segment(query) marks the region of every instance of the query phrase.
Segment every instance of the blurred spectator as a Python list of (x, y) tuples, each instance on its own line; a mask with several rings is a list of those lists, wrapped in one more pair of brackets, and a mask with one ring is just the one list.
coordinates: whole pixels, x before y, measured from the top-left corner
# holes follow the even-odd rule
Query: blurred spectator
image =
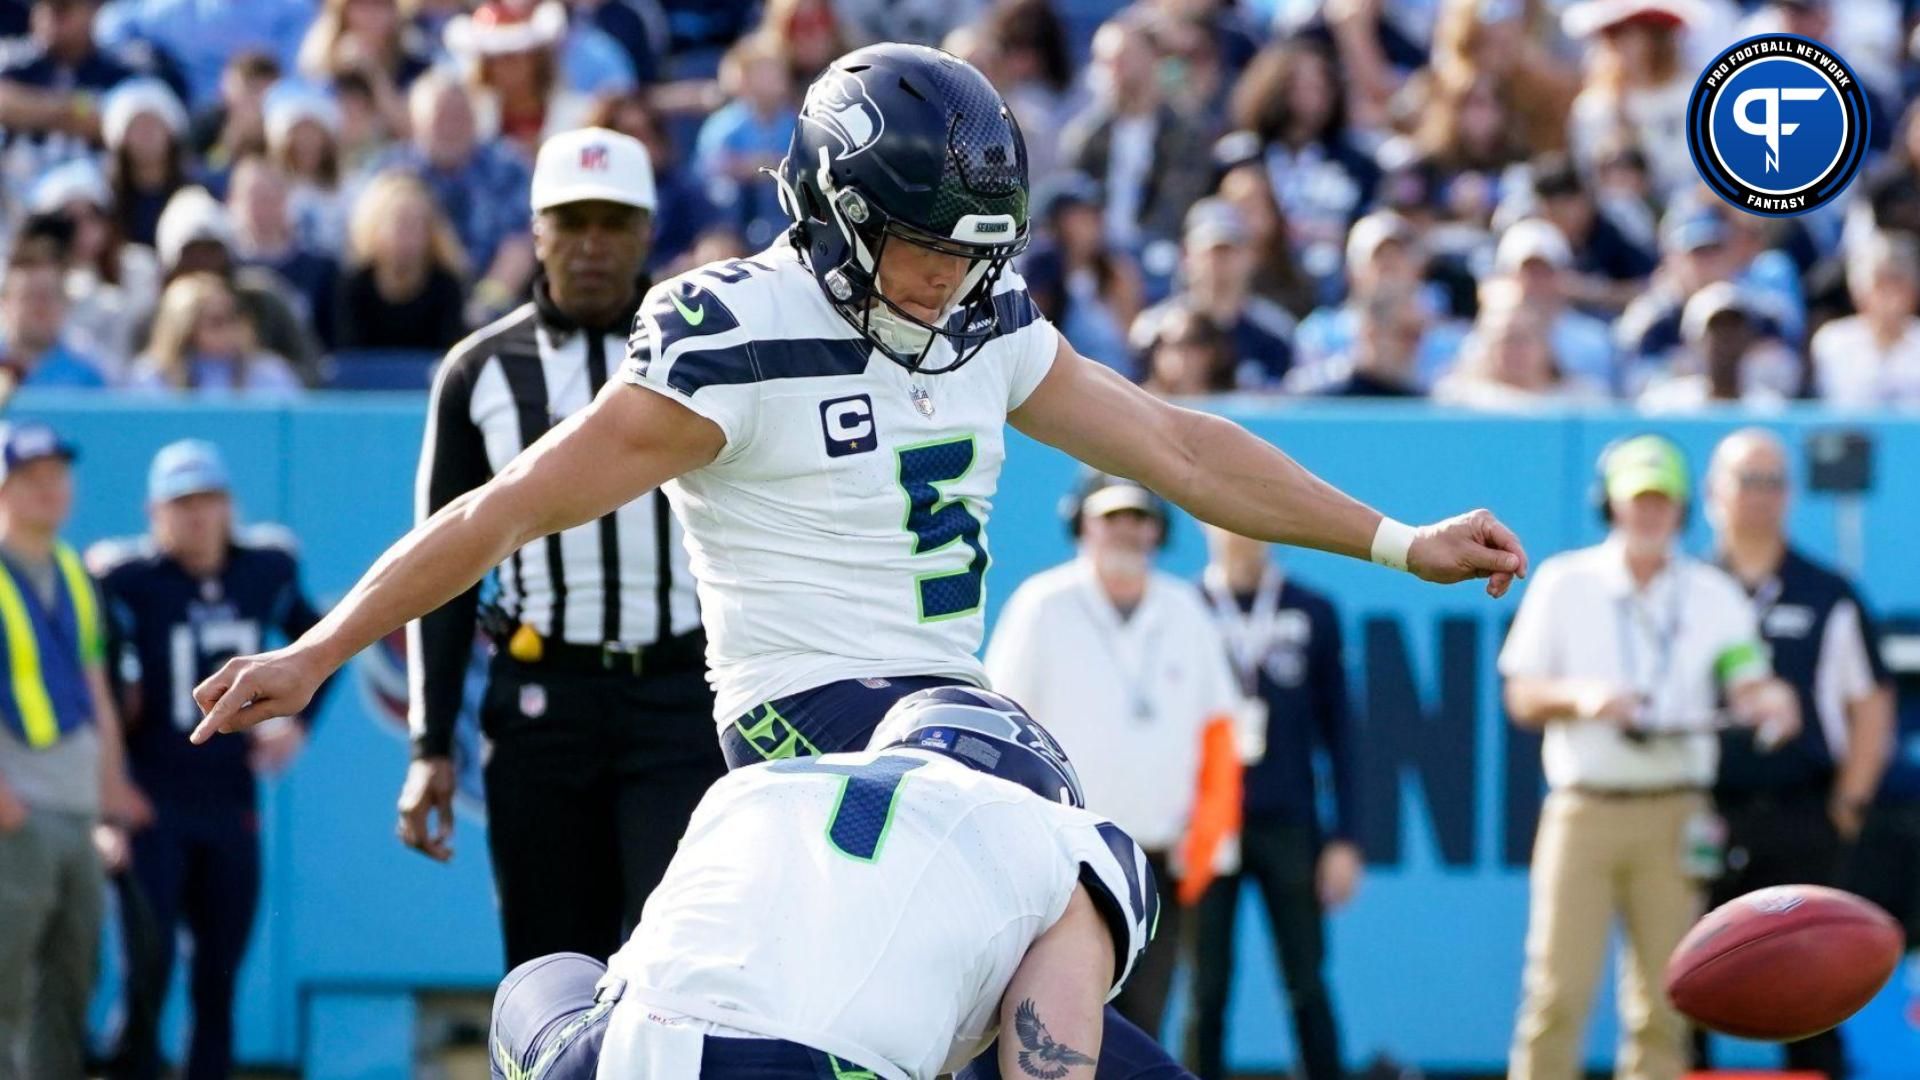
[(665, 277), (657, 271), (680, 260), (716, 219), (716, 211), (708, 200), (703, 184), (676, 149), (669, 130), (645, 93), (635, 92), (602, 98), (588, 115), (586, 126), (607, 128), (640, 140), (649, 151), (656, 179), (658, 203), (649, 267), (659, 280)]
[(402, 15), (400, 0), (325, 0), (300, 44), (297, 63), (300, 76), (322, 86), (350, 73), (364, 78), (381, 114), (395, 130), (405, 130), (406, 120), (403, 92), (432, 65), (431, 49), (411, 29)]
[(1290, 227), (1277, 202), (1264, 163), (1256, 160), (1240, 163), (1226, 170), (1218, 186), (1218, 196), (1236, 208), (1247, 231), (1247, 241), (1255, 255), (1255, 266), (1250, 285), (1251, 292), (1281, 306), (1294, 317), (1305, 317), (1316, 305), (1315, 285), (1302, 269), (1295, 254)]
[[(258, 266), (241, 267), (234, 256), (235, 228), (225, 206), (214, 200), (203, 188), (184, 188), (170, 203), (160, 222), (158, 252), (165, 281), (196, 272), (210, 272), (222, 278), (238, 299), (255, 341), (268, 351), (286, 359), (310, 382), (317, 381), (319, 348), (311, 327), (297, 316), (298, 301), (289, 285), (274, 272)], [(152, 340), (143, 335), (136, 335), (150, 346)]]
[[(1710, 207), (1687, 200), (1672, 207), (1662, 221), (1661, 230), (1662, 263), (1650, 288), (1631, 303), (1615, 324), (1615, 336), (1627, 365), (1629, 386), (1673, 367), (1677, 350), (1683, 345), (1682, 318), (1687, 301), (1710, 283), (1730, 281), (1735, 270), (1732, 231), (1725, 217)], [(1760, 329), (1769, 335), (1777, 333), (1777, 325), (1768, 317)]]
[(1062, 131), (1060, 164), (1094, 177), (1106, 195), (1106, 239), (1116, 250), (1137, 251), (1150, 241), (1177, 239), (1188, 207), (1207, 192), (1213, 179), (1208, 134), (1165, 102), (1159, 73), (1162, 56), (1143, 19), (1122, 15), (1103, 24), (1094, 36), (1090, 79), (1096, 98)]
[(1847, 261), (1849, 287), (1857, 314), (1830, 321), (1814, 334), (1810, 347), (1815, 392), (1825, 403), (1843, 408), (1920, 407), (1920, 279), (1920, 245), (1910, 235), (1881, 233), (1856, 246)]
[(388, 173), (375, 178), (364, 190), (354, 208), (350, 232), (349, 265), (339, 287), (337, 305), (332, 313), (336, 347), (342, 349), (402, 349), (440, 352), (464, 336), (462, 278), (467, 267), (458, 239), (424, 183), (408, 173)]
[(1667, 958), (1700, 913), (1701, 883), (1719, 870), (1706, 791), (1715, 776), (1714, 716), (1727, 712), (1778, 740), (1799, 727), (1795, 695), (1771, 673), (1752, 603), (1728, 573), (1680, 553), (1676, 541), (1692, 492), (1686, 462), (1678, 448), (1660, 435), (1642, 435), (1614, 444), (1600, 458), (1600, 485), (1609, 532), (1605, 543), (1548, 558), (1532, 575), (1498, 661), (1507, 713), (1519, 728), (1544, 731), (1542, 755), (1548, 787), (1532, 858), (1523, 999), (1513, 1038), (1508, 1075), (1515, 1080), (1558, 1080), (1579, 1075), (1594, 986), (1604, 967), (1616, 914), (1625, 931), (1620, 983), (1620, 1075), (1678, 1080), (1687, 1066), (1686, 1023), (1662, 990)]
[(562, 81), (560, 49), (568, 28), (565, 6), (556, 0), (532, 4), (515, 3), (510, 0), (486, 0), (472, 16), (458, 15), (446, 25), (445, 40), (449, 52), (459, 61), (475, 94), (476, 107), (485, 107), (493, 122), (482, 125), (515, 145), (529, 160), (547, 136), (579, 126), (590, 101)]
[(1501, 186), (1507, 169), (1527, 157), (1513, 117), (1490, 76), (1459, 85), (1439, 84), (1437, 97), (1426, 104), (1415, 140), (1422, 161), (1435, 172), (1435, 200), (1447, 219), (1484, 230), (1499, 203)]
[(709, 196), (734, 222), (754, 248), (769, 244), (785, 229), (788, 219), (779, 206), (776, 184), (760, 170), (777, 169), (792, 140), (799, 110), (789, 68), (776, 40), (762, 32), (743, 39), (728, 50), (719, 70), (722, 90), (730, 100), (702, 123), (695, 147), (693, 169), (708, 181)]
[(831, 0), (771, 0), (766, 4), (759, 29), (780, 45), (778, 51), (788, 60), (791, 85), (806, 86), (835, 59), (850, 50)]
[[(282, 67), (272, 55), (254, 49), (233, 56), (221, 74), (218, 103), (201, 109), (190, 124), (189, 143), (201, 160), (204, 181), (208, 177), (223, 178), (234, 162), (242, 155), (263, 151), (267, 141), (263, 103), (268, 92), (281, 77)], [(224, 194), (224, 184), (208, 183), (215, 194)]]
[(1171, 14), (1157, 22), (1154, 31), (1162, 49), (1164, 70), (1161, 77), (1166, 86), (1166, 101), (1182, 116), (1206, 131), (1221, 131), (1227, 116), (1227, 101), (1232, 73), (1227, 70), (1214, 26), (1206, 19), (1185, 14)]
[(259, 349), (252, 329), (234, 293), (218, 274), (203, 271), (184, 274), (171, 282), (163, 292), (153, 326), (149, 350), (138, 359), (128, 385), (138, 389), (251, 396), (285, 397), (300, 391), (302, 381), (284, 357)]
[(1548, 5), (1541, 0), (1439, 0), (1432, 54), (1427, 68), (1414, 76), (1398, 94), (1394, 106), (1404, 129), (1419, 130), (1434, 126), (1423, 141), (1433, 150), (1440, 129), (1454, 124), (1435, 124), (1428, 111), (1433, 101), (1450, 96), (1458, 99), (1470, 88), (1484, 83), (1503, 112), (1513, 119), (1509, 132), (1528, 155), (1565, 147), (1566, 117), (1578, 85), (1571, 67), (1544, 46), (1553, 36)]
[(1798, 363), (1770, 334), (1751, 300), (1736, 284), (1715, 281), (1699, 290), (1686, 303), (1683, 316), (1683, 349), (1673, 357), (1666, 372), (1653, 378), (1638, 397), (1640, 408), (1659, 411), (1697, 408), (1705, 405), (1738, 403), (1766, 409), (1780, 405), (1788, 394), (1781, 384), (1798, 379)]
[(655, 0), (569, 0), (571, 17), (565, 65), (572, 88), (584, 93), (599, 94), (626, 92), (661, 81), (666, 75), (667, 22), (665, 12)]
[[(341, 173), (347, 175), (357, 172), (375, 155), (391, 145), (396, 126), (384, 112), (371, 80), (362, 74), (351, 72), (334, 79), (331, 88), (338, 119), (334, 140)], [(403, 99), (400, 130), (410, 130), (410, 125)], [(269, 134), (271, 143), (272, 125), (269, 121)]]
[(196, 108), (212, 104), (227, 60), (250, 50), (265, 50), (284, 69), (291, 69), (301, 39), (313, 17), (313, 0), (116, 0), (102, 9), (95, 23), (95, 33), (103, 43), (112, 46), (135, 41), (151, 43), (179, 62), (188, 87), (188, 104)]
[(35, 214), (62, 214), (72, 227), (65, 292), (70, 305), (68, 326), (74, 348), (102, 364), (111, 381), (119, 382), (136, 351), (139, 328), (158, 298), (161, 271), (152, 248), (125, 241), (118, 218), (112, 213), (113, 196), (105, 176), (92, 161), (81, 159), (59, 166), (42, 176), (31, 194), (30, 207)]
[(1158, 1039), (1179, 948), (1182, 917), (1227, 863), (1219, 843), (1239, 826), (1241, 794), (1240, 767), (1232, 728), (1241, 700), (1222, 639), (1199, 595), (1189, 584), (1153, 568), (1169, 524), (1167, 504), (1136, 483), (1094, 473), (1065, 502), (1079, 557), (1029, 578), (1007, 599), (984, 656), (991, 685), (1045, 717), (1085, 785), (1088, 809), (1110, 818), (1143, 848), (1161, 894), (1159, 931), (1113, 1004), (1122, 1015)]
[(1472, 332), (1463, 347), (1460, 361), (1432, 389), (1436, 402), (1486, 409), (1509, 410), (1547, 404), (1604, 401), (1607, 395), (1605, 384), (1567, 372), (1550, 333), (1551, 317), (1527, 303), (1519, 286), (1509, 282), (1490, 285)]
[(1205, 313), (1178, 302), (1172, 302), (1157, 318), (1151, 338), (1145, 342), (1146, 359), (1143, 386), (1152, 393), (1164, 397), (1193, 397), (1232, 391), (1235, 387), (1233, 342)]
[(135, 78), (119, 84), (103, 101), (102, 135), (110, 162), (108, 174), (113, 194), (113, 205), (122, 235), (133, 243), (154, 244), (158, 220), (170, 197), (188, 182), (188, 152), (185, 140), (188, 115), (168, 85), (154, 78)]
[(478, 280), (469, 304), (467, 324), (477, 326), (513, 306), (524, 294), (535, 268), (528, 213), (530, 172), (527, 162), (507, 146), (479, 138), (470, 94), (457, 78), (436, 69), (416, 79), (409, 96), (413, 140), (372, 159), (367, 176), (396, 167), (416, 173), (433, 190), (436, 201), (452, 222)]
[(1526, 195), (1527, 210), (1551, 222), (1567, 240), (1574, 254), (1568, 295), (1576, 303), (1608, 315), (1622, 310), (1643, 291), (1657, 264), (1656, 255), (1625, 232), (1609, 210), (1599, 203), (1580, 175), (1572, 159), (1561, 153), (1536, 158), (1529, 166), (1530, 182)]
[(97, 964), (103, 905), (102, 861), (95, 849), (94, 829), (102, 820), (132, 829), (145, 825), (152, 812), (126, 777), (121, 736), (104, 672), (105, 646), (98, 592), (75, 552), (58, 538), (74, 506), (71, 464), (76, 452), (44, 424), (22, 423), (0, 428), (0, 630), (11, 643), (9, 673), (0, 702), (0, 878), (8, 887), (0, 890), (0, 1075), (37, 1080), (83, 1080), (88, 1003)]
[(1372, 291), (1357, 307), (1356, 333), (1348, 352), (1338, 357), (1327, 368), (1289, 384), (1296, 391), (1322, 397), (1365, 397), (1398, 398), (1423, 396), (1418, 370), (1420, 347), (1428, 332), (1428, 318), (1425, 304), (1415, 290), (1401, 284), (1387, 284)]
[(1519, 302), (1529, 309), (1548, 330), (1556, 365), (1565, 373), (1603, 392), (1611, 392), (1619, 383), (1614, 344), (1607, 323), (1570, 306), (1567, 294), (1574, 256), (1563, 234), (1550, 222), (1538, 218), (1522, 220), (1507, 227), (1495, 251), (1494, 270), (1501, 278), (1513, 281), (1519, 290)]
[(1043, 184), (1035, 195), (1033, 219), (1036, 243), (1023, 262), (1021, 273), (1037, 306), (1083, 354), (1135, 378), (1140, 370), (1128, 342), (1128, 328), (1141, 309), (1141, 285), (1137, 269), (1130, 257), (1111, 249), (1104, 238), (1098, 183), (1081, 173), (1067, 173)]
[(344, 247), (345, 213), (341, 183), (343, 172), (339, 137), (343, 113), (333, 98), (317, 90), (296, 84), (281, 84), (268, 95), (264, 105), (265, 131), (270, 155), (288, 180), (288, 212), (300, 244), (317, 252), (336, 256)]
[(1349, 699), (1338, 611), (1326, 596), (1304, 586), (1269, 559), (1267, 545), (1208, 526), (1209, 561), (1201, 582), (1245, 698), (1239, 730), (1244, 770), (1241, 872), (1222, 876), (1209, 888), (1198, 906), (1194, 939), (1194, 1019), (1189, 1029), (1187, 1060), (1201, 1080), (1223, 1078), (1226, 1020), (1236, 957), (1235, 927), (1244, 884), (1258, 884), (1292, 1014), (1299, 1072), (1306, 1080), (1341, 1080), (1344, 1075), (1338, 1030), (1325, 977), (1325, 914), (1350, 902), (1363, 874), (1357, 831), (1356, 735)]
[(1292, 367), (1294, 320), (1282, 307), (1251, 292), (1254, 257), (1246, 225), (1232, 205), (1215, 196), (1196, 202), (1187, 215), (1182, 251), (1182, 279), (1175, 297), (1141, 313), (1129, 334), (1136, 348), (1143, 352), (1156, 335), (1158, 322), (1173, 304), (1204, 313), (1232, 344), (1234, 384), (1244, 390), (1276, 389)]
[(1296, 38), (1272, 42), (1255, 57), (1232, 91), (1233, 124), (1257, 137), (1276, 195), (1304, 264), (1316, 277), (1336, 277), (1347, 229), (1367, 207), (1381, 174), (1380, 166), (1356, 141), (1349, 127), (1335, 63), (1312, 40)]
[(11, 44), (0, 56), (0, 141), (0, 170), (17, 191), (45, 168), (87, 153), (100, 134), (100, 98), (135, 72), (125, 61), (98, 48), (91, 29), (100, 0), (32, 0), (30, 15), (30, 38)]
[(989, 0), (833, 0), (837, 19), (852, 48), (885, 41), (936, 44), (955, 28), (976, 21), (988, 6)]
[(106, 380), (98, 362), (75, 351), (66, 343), (64, 330), (69, 310), (64, 288), (64, 262), (48, 253), (30, 252), (23, 245), (15, 250), (0, 281), (0, 364), (15, 386), (92, 389), (105, 387)]
[(1050, 0), (1000, 0), (989, 9), (980, 25), (981, 36), (992, 44), (996, 52), (997, 86), (1027, 137), (1030, 175), (1037, 184), (1051, 177), (1058, 166), (1062, 147), (1057, 136), (1086, 103), (1079, 90), (1067, 30)]
[[(1893, 735), (1893, 692), (1878, 653), (1878, 634), (1852, 582), (1802, 554), (1784, 535), (1790, 484), (1787, 452), (1779, 437), (1762, 428), (1747, 428), (1728, 436), (1716, 447), (1708, 472), (1708, 518), (1714, 527), (1718, 562), (1751, 596), (1775, 671), (1797, 694), (1804, 723), (1797, 737), (1774, 745), (1745, 730), (1722, 732), (1714, 802), (1727, 827), (1727, 869), (1712, 885), (1708, 905), (1716, 908), (1756, 889), (1797, 884), (1836, 885), (1843, 848), (1856, 840), (1890, 757)], [(1837, 1029), (1785, 1045), (1785, 1069), (1843, 1080), (1847, 1073), (1842, 1037)], [(1696, 1068), (1709, 1067), (1707, 1039), (1696, 1040)]]
[(1603, 148), (1626, 142), (1639, 148), (1650, 168), (1656, 189), (1664, 196), (1673, 196), (1698, 182), (1685, 135), (1685, 113), (1696, 75), (1682, 63), (1681, 36), (1697, 8), (1693, 0), (1581, 0), (1566, 8), (1562, 24), (1569, 38), (1587, 41), (1590, 52), (1583, 86), (1568, 116), (1568, 141), (1575, 158), (1590, 170), (1598, 164)]
[(288, 179), (283, 169), (269, 157), (255, 155), (242, 159), (235, 167), (230, 179), (227, 203), (235, 228), (233, 252), (240, 265), (266, 267), (290, 285), (299, 301), (298, 317), (314, 327), (324, 346), (333, 345), (331, 317), (335, 284), (340, 266), (331, 256), (311, 249), (300, 242), (290, 211)]
[[(1409, 291), (1423, 308), (1423, 316), (1446, 309), (1437, 289), (1424, 284), (1428, 257), (1418, 234), (1409, 219), (1394, 211), (1377, 211), (1358, 221), (1347, 235), (1345, 254), (1348, 295), (1341, 305), (1318, 308), (1302, 321), (1294, 338), (1296, 379), (1324, 381), (1337, 369), (1340, 359), (1353, 353), (1365, 305), (1380, 289), (1393, 288)], [(1452, 324), (1434, 325), (1430, 320), (1417, 345), (1414, 370), (1423, 385), (1438, 377), (1455, 361), (1462, 331)]]
[(1752, 299), (1756, 307), (1768, 315), (1783, 340), (1796, 342), (1806, 340), (1806, 302), (1800, 269), (1791, 256), (1776, 245), (1777, 233), (1774, 220), (1735, 210), (1723, 204), (1708, 203), (1709, 207), (1728, 222), (1728, 256), (1732, 268), (1730, 276)]

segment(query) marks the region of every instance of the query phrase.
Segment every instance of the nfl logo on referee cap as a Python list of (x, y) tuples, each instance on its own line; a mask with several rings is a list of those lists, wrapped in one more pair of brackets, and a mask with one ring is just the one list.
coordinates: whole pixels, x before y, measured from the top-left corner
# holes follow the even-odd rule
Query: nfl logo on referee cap
[(1869, 119), (1864, 89), (1846, 62), (1820, 41), (1781, 32), (1747, 38), (1723, 50), (1704, 70), (1688, 102), (1687, 133), (1692, 159), (1705, 182), (1726, 202), (1755, 215), (1782, 217), (1804, 214), (1836, 199), (1856, 176), (1867, 149)]

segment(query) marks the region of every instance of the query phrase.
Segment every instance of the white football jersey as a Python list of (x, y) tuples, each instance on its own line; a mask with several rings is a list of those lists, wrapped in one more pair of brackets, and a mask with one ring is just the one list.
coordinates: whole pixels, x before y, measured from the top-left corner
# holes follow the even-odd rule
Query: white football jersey
[[(715, 461), (669, 483), (665, 489), (684, 530), (709, 641), (708, 659), (722, 725), (775, 698), (848, 678), (942, 674), (984, 683), (978, 659), (989, 555), (985, 529), (1004, 456), (1005, 421), (1050, 371), (1059, 336), (1034, 306), (1018, 274), (1004, 273), (992, 296), (1000, 332), (955, 372), (916, 376), (869, 345), (830, 304), (798, 254), (784, 241), (752, 258), (711, 264), (654, 286), (643, 302), (622, 373), (626, 381), (667, 395), (720, 426), (727, 444)], [(930, 367), (951, 361), (951, 346), (942, 338), (928, 352)]]
[(1077, 884), (1084, 883), (1116, 935), (1115, 993), (1148, 942), (1158, 910), (1145, 856), (1121, 830), (1094, 814), (1056, 803), (932, 752), (898, 749), (794, 759), (737, 769), (710, 788), (631, 939), (610, 961), (610, 972), (628, 983), (611, 1022), (598, 1073), (603, 1078), (634, 1076), (648, 1014), (676, 1014), (809, 1046), (893, 1078), (929, 1079), (959, 1068), (984, 1050), (997, 1033), (1000, 999), (1029, 946), (1062, 916)]

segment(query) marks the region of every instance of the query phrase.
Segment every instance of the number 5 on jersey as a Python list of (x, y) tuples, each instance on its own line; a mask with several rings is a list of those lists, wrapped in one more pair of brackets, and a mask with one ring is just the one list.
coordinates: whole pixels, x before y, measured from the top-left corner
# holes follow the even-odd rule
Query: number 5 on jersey
[(912, 536), (913, 556), (933, 556), (960, 542), (970, 553), (963, 568), (955, 571), (929, 571), (915, 577), (919, 621), (929, 622), (971, 614), (982, 607), (984, 576), (990, 561), (982, 540), (982, 524), (959, 498), (943, 500), (939, 486), (962, 479), (973, 467), (976, 455), (975, 440), (970, 436), (898, 449), (898, 480), (908, 500), (903, 526)]

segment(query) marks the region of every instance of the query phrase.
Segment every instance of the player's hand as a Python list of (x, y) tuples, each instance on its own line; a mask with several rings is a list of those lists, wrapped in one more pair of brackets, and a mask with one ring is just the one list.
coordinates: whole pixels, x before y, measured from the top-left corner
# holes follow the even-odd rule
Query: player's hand
[(0, 835), (12, 834), (24, 826), (29, 816), (29, 810), (25, 803), (13, 792), (8, 788), (0, 785)]
[(1364, 872), (1360, 851), (1354, 844), (1344, 841), (1332, 841), (1322, 851), (1316, 867), (1316, 887), (1322, 906), (1330, 912), (1346, 905), (1355, 894)]
[(1639, 692), (1597, 681), (1581, 688), (1574, 697), (1576, 719), (1605, 720), (1625, 728), (1632, 726), (1638, 718), (1646, 698)]
[(447, 862), (454, 854), (450, 843), (454, 828), (453, 801), (455, 778), (453, 762), (449, 757), (423, 757), (410, 763), (397, 806), (399, 813), (397, 833), (403, 843), (440, 862)]
[(129, 830), (143, 829), (153, 822), (155, 813), (151, 804), (129, 777), (122, 776), (104, 781), (102, 785), (102, 817), (109, 822)]
[(1527, 575), (1528, 560), (1517, 536), (1483, 508), (1417, 529), (1407, 554), (1408, 569), (1423, 580), (1444, 585), (1477, 578), (1487, 579), (1486, 594), (1497, 599), (1505, 594), (1515, 579)]
[(305, 709), (327, 672), (315, 669), (305, 655), (289, 647), (261, 654), (233, 658), (193, 690), (195, 701), (205, 715), (190, 737), (192, 744), (203, 744), (218, 733), (234, 733), (278, 717), (296, 715)]
[(91, 835), (92, 844), (103, 867), (108, 874), (116, 875), (124, 871), (130, 865), (131, 855), (130, 841), (126, 831), (116, 826), (104, 823), (94, 826)]
[(270, 776), (279, 774), (289, 767), (303, 750), (307, 740), (306, 728), (292, 717), (283, 717), (253, 728), (248, 733), (252, 743), (249, 753), (249, 763), (256, 773)]

